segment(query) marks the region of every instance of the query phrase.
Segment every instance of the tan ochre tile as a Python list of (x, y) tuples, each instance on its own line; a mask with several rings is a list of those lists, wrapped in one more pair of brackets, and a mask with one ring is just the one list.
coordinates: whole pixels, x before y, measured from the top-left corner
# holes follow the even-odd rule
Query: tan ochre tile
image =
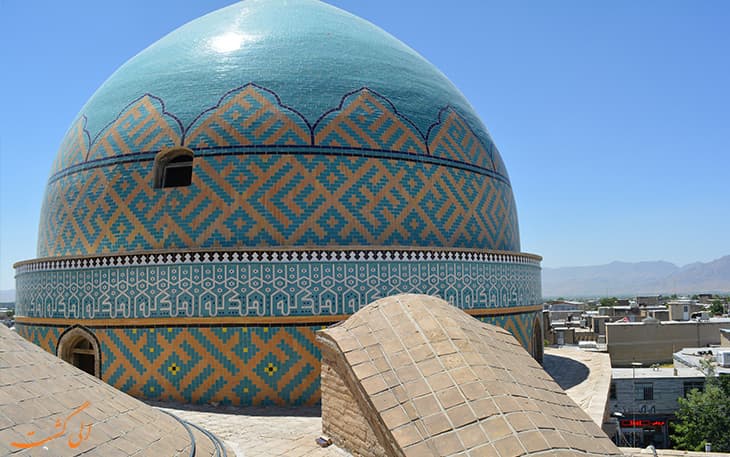
[(465, 450), (464, 447), (455, 431), (451, 431), (433, 438), (431, 440), (435, 446), (440, 455), (445, 456), (452, 455), (460, 451)]
[(532, 431), (528, 431), (518, 434), (518, 438), (525, 449), (529, 452), (537, 452), (545, 450), (550, 449), (549, 444), (543, 436), (541, 432), (533, 430)]
[(457, 387), (451, 387), (436, 393), (436, 396), (444, 409), (447, 409), (456, 406), (465, 402), (465, 399)]
[(417, 411), (421, 417), (429, 416), (430, 415), (442, 411), (436, 398), (433, 394), (428, 394), (414, 399), (413, 403)]
[(467, 449), (471, 449), (480, 445), (487, 443), (487, 437), (482, 429), (480, 424), (476, 422), (465, 426), (458, 430), (459, 436), (464, 445)]
[(380, 414), (386, 426), (392, 430), (411, 421), (404, 409), (400, 405), (392, 408), (388, 410), (381, 412)]
[(446, 412), (450, 420), (455, 427), (461, 427), (465, 425), (476, 421), (477, 419), (470, 407), (467, 403), (463, 403), (463, 404), (447, 410)]
[(497, 416), (486, 420), (487, 421), (480, 422), (490, 442), (495, 442), (495, 441), (513, 433), (505, 420), (501, 416)]
[(452, 429), (451, 423), (449, 422), (448, 417), (442, 413), (438, 413), (433, 415), (423, 418), (423, 423), (429, 435), (432, 436), (437, 435), (446, 431)]
[(516, 437), (512, 436), (508, 436), (492, 443), (496, 449), (499, 453), (500, 457), (517, 457), (525, 453), (525, 451), (520, 442)]

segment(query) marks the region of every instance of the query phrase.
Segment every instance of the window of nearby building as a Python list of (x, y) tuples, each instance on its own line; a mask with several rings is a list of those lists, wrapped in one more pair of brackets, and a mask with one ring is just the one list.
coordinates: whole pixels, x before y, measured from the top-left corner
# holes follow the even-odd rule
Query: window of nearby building
[(192, 150), (185, 148), (174, 148), (159, 152), (155, 158), (155, 168), (154, 172), (155, 178), (155, 188), (163, 188), (189, 186), (192, 180), (193, 160), (194, 156)]
[(635, 400), (653, 400), (653, 383), (649, 382), (637, 382), (635, 386), (635, 394), (636, 396)]
[(684, 397), (687, 397), (690, 392), (694, 389), (697, 389), (701, 391), (704, 389), (704, 382), (702, 381), (685, 381), (683, 384), (683, 393)]

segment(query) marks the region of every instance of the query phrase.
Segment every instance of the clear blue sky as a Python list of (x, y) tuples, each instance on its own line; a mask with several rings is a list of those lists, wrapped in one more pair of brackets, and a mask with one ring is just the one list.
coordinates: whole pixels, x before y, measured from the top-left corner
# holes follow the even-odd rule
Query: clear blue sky
[[(479, 1), (344, 0), (329, 2), (371, 21), (405, 42), (441, 69), (471, 101), (498, 145), (510, 173), (518, 207), (523, 251), (544, 255), (544, 266), (590, 265), (619, 260), (631, 261), (664, 259), (681, 265), (695, 261), (708, 261), (730, 252), (730, 1), (538, 1)], [(118, 66), (173, 29), (229, 2), (207, 1), (128, 0), (124, 2), (0, 0), (0, 285), (0, 289), (14, 288), (12, 262), (35, 257), (38, 220), (45, 182), (62, 137), (83, 104)]]

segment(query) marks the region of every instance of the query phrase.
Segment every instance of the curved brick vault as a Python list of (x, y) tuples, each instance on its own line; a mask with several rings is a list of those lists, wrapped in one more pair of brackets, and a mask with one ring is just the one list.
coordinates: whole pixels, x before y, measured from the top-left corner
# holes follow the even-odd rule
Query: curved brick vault
[(213, 456), (223, 445), (200, 429), (135, 399), (43, 350), (0, 324), (0, 455), (28, 456), (45, 455), (61, 456), (88, 455), (109, 457), (135, 455), (160, 456)]
[(506, 457), (527, 455), (576, 456), (621, 455), (619, 450), (581, 408), (574, 403), (510, 333), (499, 327), (480, 322), (441, 299), (424, 295), (404, 294), (381, 299), (365, 307), (344, 322), (318, 332), (317, 340), (322, 349), (322, 411), (323, 429), (336, 443), (359, 456), (493, 456)]

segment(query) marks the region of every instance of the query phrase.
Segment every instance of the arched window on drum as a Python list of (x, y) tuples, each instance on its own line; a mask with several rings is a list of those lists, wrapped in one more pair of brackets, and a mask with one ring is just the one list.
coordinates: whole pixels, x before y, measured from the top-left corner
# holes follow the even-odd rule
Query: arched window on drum
[(192, 180), (193, 164), (194, 155), (192, 150), (185, 148), (174, 148), (162, 151), (155, 156), (155, 168), (154, 172), (155, 178), (155, 188), (164, 188), (189, 186)]

